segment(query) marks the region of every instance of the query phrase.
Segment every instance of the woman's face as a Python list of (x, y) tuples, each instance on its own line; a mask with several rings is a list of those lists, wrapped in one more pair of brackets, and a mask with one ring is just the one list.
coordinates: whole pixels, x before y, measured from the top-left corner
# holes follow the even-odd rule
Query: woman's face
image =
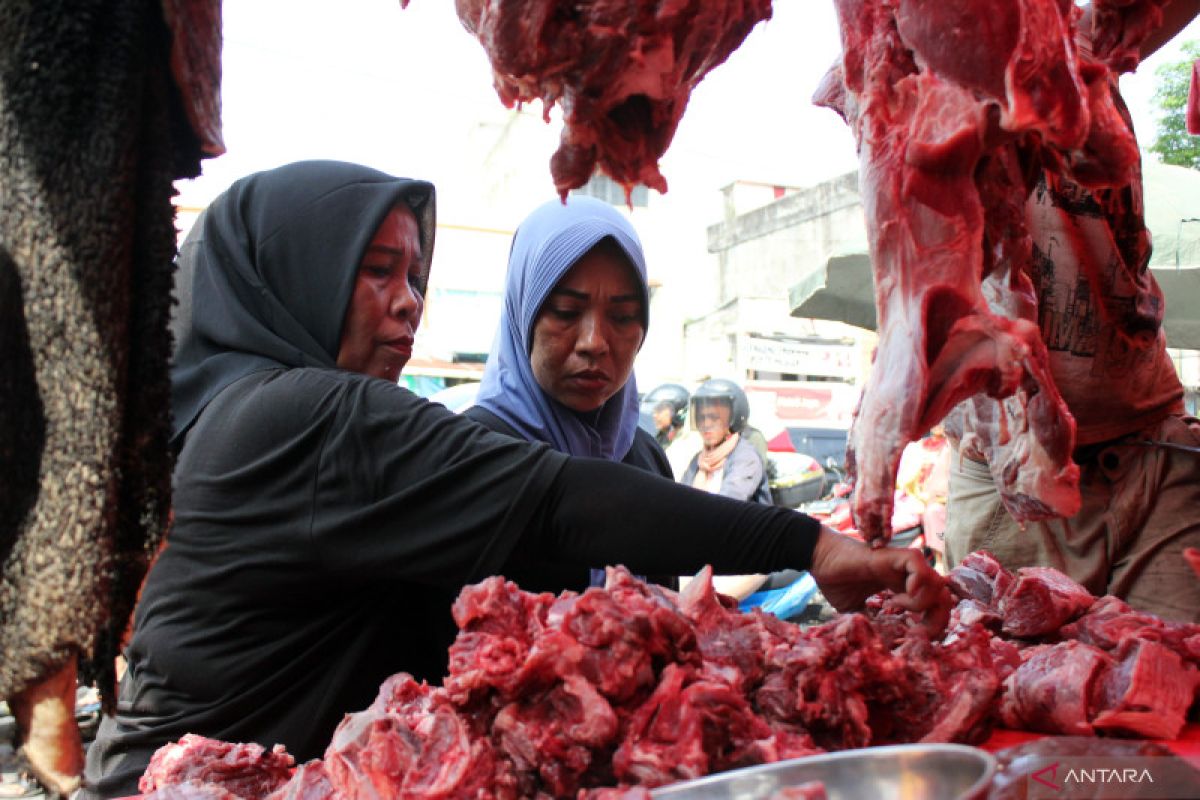
[(642, 295), (633, 269), (616, 249), (604, 245), (592, 248), (563, 277), (547, 297), (534, 322), (532, 350), (530, 356), (533, 373), (540, 387), (558, 402), (576, 411), (585, 412), (596, 410), (625, 385), (632, 371), (634, 359), (644, 339)]
[(731, 409), (729, 405), (719, 402), (698, 403), (695, 412), (697, 428), (700, 432), (705, 449), (711, 449), (719, 445), (729, 437), (730, 432)]
[(366, 250), (358, 268), (354, 290), (346, 316), (336, 363), (341, 368), (395, 382), (411, 356), (415, 334), (423, 312), (423, 298), (419, 289), (421, 274), (421, 248), (418, 224), (411, 210), (405, 206), (396, 206), (386, 216)]

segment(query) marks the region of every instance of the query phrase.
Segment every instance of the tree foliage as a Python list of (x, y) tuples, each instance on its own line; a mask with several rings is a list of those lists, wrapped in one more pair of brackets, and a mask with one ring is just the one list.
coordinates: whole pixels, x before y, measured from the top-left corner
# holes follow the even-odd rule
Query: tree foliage
[(1186, 59), (1174, 63), (1161, 65), (1156, 69), (1157, 86), (1153, 96), (1153, 102), (1160, 111), (1154, 143), (1149, 148), (1151, 152), (1158, 154), (1164, 163), (1200, 170), (1200, 137), (1190, 135), (1186, 128), (1186, 106), (1191, 79), (1193, 62), (1200, 57), (1200, 42), (1192, 41), (1182, 44), (1182, 49)]

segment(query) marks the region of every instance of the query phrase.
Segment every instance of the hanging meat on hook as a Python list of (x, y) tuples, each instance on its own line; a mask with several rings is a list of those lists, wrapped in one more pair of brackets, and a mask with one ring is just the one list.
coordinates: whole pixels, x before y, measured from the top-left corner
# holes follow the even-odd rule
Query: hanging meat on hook
[[(887, 542), (896, 470), (903, 447), (953, 411), (973, 434), (968, 444), (986, 457), (1005, 505), (1018, 521), (1072, 516), (1079, 508), (1078, 467), (1071, 461), (1075, 424), (1051, 377), (1029, 273), (1033, 257), (1023, 206), (1043, 173), (1062, 175), (1088, 188), (1127, 186), (1138, 170), (1138, 147), (1115, 102), (1111, 69), (1126, 69), (1156, 17), (1161, 0), (1095, 4), (1095, 58), (1079, 51), (1074, 40), (1080, 9), (1059, 0), (946, 4), (932, 0), (837, 0), (844, 56), (824, 80), (814, 100), (839, 112), (852, 128), (860, 151), (860, 187), (867, 219), (880, 338), (873, 373), (863, 393), (850, 438), (847, 461), (855, 481), (854, 514), (858, 526), (875, 545)], [(1136, 339), (1142, 321), (1124, 318), (1122, 332)]]
[(556, 190), (562, 195), (587, 183), (597, 166), (628, 191), (639, 182), (664, 193), (668, 185), (657, 164), (671, 142), (692, 90), (711, 69), (725, 61), (757, 23), (771, 17), (771, 0), (679, 0), (667, 3), (644, 0), (569, 2), (558, 0), (455, 0), (460, 21), (482, 43), (489, 56), (499, 97), (508, 108), (541, 99), (547, 122), (553, 105), (561, 106), (564, 125), (560, 146), (549, 163)]

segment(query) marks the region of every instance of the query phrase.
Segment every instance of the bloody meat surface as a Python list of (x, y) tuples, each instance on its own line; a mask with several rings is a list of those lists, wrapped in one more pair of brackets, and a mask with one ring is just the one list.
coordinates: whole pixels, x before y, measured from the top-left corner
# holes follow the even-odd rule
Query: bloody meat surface
[(1002, 628), (1005, 633), (1013, 637), (1029, 638), (1057, 631), (1066, 623), (1089, 609), (1095, 599), (1084, 587), (1057, 570), (1044, 567), (1026, 567), (1018, 570), (1016, 577), (1000, 597), (996, 606), (1003, 620)]
[(294, 761), (279, 744), (269, 751), (257, 744), (232, 744), (190, 734), (156, 751), (139, 783), (140, 792), (147, 793), (170, 786), (190, 783), (215, 785), (237, 796), (265, 796), (290, 779)]
[(1191, 644), (1200, 640), (1200, 624), (1165, 622), (1150, 614), (1133, 611), (1125, 602), (1110, 596), (1096, 599), (1060, 572), (1046, 568), (1022, 568), (1015, 577), (985, 552), (971, 553), (948, 577), (952, 591), (962, 598), (952, 615), (951, 630), (976, 622), (1011, 639), (993, 638), (993, 662), (1005, 682), (997, 712), (1005, 727), (1075, 735), (1098, 733), (1171, 739), (1181, 732), (1200, 680), (1200, 653)]
[(657, 165), (669, 145), (694, 88), (711, 69), (724, 62), (757, 23), (771, 17), (771, 0), (679, 0), (667, 3), (642, 0), (570, 3), (557, 0), (456, 0), (457, 12), (464, 26), (480, 40), (492, 64), (495, 88), (506, 107), (541, 100), (547, 121), (555, 103), (561, 107), (564, 125), (560, 145), (549, 163), (555, 186), (562, 196), (586, 183), (597, 166), (628, 190), (639, 182), (664, 193), (668, 186)]

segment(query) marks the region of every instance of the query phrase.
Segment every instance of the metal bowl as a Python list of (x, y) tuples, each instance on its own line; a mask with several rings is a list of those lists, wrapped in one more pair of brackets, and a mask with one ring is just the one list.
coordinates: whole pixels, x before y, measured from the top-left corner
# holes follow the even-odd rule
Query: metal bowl
[(653, 798), (665, 800), (725, 799), (750, 800), (766, 798), (779, 789), (812, 781), (824, 782), (828, 800), (871, 798), (875, 800), (973, 800), (984, 796), (995, 772), (996, 762), (992, 755), (978, 748), (951, 744), (913, 744), (864, 748), (800, 758), (734, 770), (660, 788), (650, 792)]

